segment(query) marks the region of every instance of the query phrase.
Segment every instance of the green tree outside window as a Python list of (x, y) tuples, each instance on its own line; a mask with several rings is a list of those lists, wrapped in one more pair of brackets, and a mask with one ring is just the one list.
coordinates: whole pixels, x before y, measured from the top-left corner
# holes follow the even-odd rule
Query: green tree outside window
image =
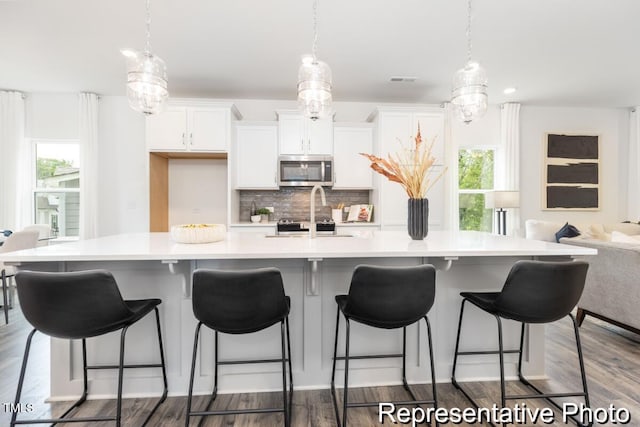
[(461, 149), (459, 153), (458, 165), (459, 175), (459, 226), (460, 230), (492, 231), (492, 210), (484, 208), (484, 190), (489, 191), (494, 189), (494, 150)]

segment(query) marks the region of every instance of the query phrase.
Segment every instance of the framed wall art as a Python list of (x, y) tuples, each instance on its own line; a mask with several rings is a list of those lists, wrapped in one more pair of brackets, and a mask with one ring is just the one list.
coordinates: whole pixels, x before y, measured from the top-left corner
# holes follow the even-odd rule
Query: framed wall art
[(543, 210), (600, 210), (600, 157), (599, 135), (573, 135), (549, 133), (545, 135), (544, 146), (545, 153), (544, 162)]

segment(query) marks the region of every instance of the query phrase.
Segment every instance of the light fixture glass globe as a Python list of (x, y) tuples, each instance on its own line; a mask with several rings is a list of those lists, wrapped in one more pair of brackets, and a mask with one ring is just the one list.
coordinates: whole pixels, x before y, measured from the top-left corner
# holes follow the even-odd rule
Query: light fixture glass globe
[(298, 83), (297, 87), (299, 107), (305, 116), (313, 120), (324, 117), (330, 116), (332, 112), (332, 95), (331, 91), (332, 87), (332, 81), (331, 70), (327, 64), (310, 56), (304, 56), (298, 74)]
[(488, 96), (487, 92), (488, 86), (488, 80), (485, 70), (477, 62), (469, 61), (464, 68), (460, 69), (454, 74), (452, 94), (451, 102), (453, 106), (453, 110), (456, 115), (463, 122), (468, 123), (483, 116), (486, 112), (488, 107)]
[(140, 52), (128, 50), (122, 52), (127, 59), (127, 97), (131, 108), (145, 114), (157, 114), (164, 110), (168, 98), (166, 65), (162, 59), (148, 52)]

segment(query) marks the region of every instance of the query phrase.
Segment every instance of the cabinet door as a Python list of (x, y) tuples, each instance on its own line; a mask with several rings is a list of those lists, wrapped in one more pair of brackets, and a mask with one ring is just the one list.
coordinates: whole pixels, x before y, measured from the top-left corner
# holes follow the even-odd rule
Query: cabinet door
[(278, 142), (276, 126), (242, 126), (238, 125), (236, 129), (237, 153), (236, 161), (237, 184), (236, 188), (241, 189), (277, 189), (277, 144)]
[(225, 152), (228, 150), (229, 120), (229, 115), (228, 110), (224, 109), (206, 108), (189, 108), (188, 138), (190, 151), (216, 151)]
[(306, 148), (307, 154), (329, 155), (333, 154), (333, 122), (329, 119), (310, 120), (305, 118), (306, 124)]
[(436, 160), (435, 164), (440, 165), (445, 164), (444, 135), (444, 113), (417, 113), (413, 115), (412, 126), (412, 132), (415, 137), (419, 123), (423, 142), (431, 143), (435, 137), (435, 140), (432, 152)]
[(334, 127), (334, 189), (370, 189), (373, 185), (373, 172), (369, 166), (370, 162), (358, 153), (372, 153), (373, 147), (373, 130), (369, 127), (364, 128), (352, 127)]
[(147, 146), (150, 151), (183, 151), (187, 150), (187, 110), (183, 107), (168, 107), (162, 114), (146, 116), (145, 123), (145, 131)]
[(302, 115), (280, 115), (278, 120), (279, 144), (279, 153), (286, 155), (300, 155), (305, 154), (306, 148), (306, 139), (304, 135), (304, 124)]

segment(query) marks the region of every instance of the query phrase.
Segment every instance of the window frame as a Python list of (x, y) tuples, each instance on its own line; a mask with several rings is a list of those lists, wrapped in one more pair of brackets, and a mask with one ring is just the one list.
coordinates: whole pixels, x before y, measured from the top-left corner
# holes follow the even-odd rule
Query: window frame
[[(38, 222), (37, 203), (37, 196), (41, 193), (76, 193), (78, 196), (78, 213), (81, 217), (82, 207), (81, 195), (82, 181), (82, 172), (81, 145), (79, 139), (64, 139), (42, 138), (30, 138), (30, 173), (31, 179), (30, 204), (30, 216), (34, 224)], [(79, 186), (77, 188), (65, 187), (39, 187), (38, 184), (37, 174), (38, 144), (61, 144), (76, 145), (78, 149)], [(78, 240), (80, 236), (67, 236), (65, 232), (65, 235), (58, 234), (58, 237), (67, 240)], [(59, 223), (60, 219), (58, 214), (57, 222)]]
[[(456, 197), (458, 208), (457, 216), (460, 217), (460, 194), (481, 194), (485, 195), (496, 190), (498, 177), (496, 165), (497, 160), (500, 147), (495, 145), (470, 145), (468, 146), (458, 146), (456, 154), (456, 161), (459, 166), (459, 161), (460, 151), (464, 150), (467, 151), (493, 151), (493, 158), (494, 162), (493, 169), (493, 188), (487, 189), (464, 189), (460, 188), (460, 171), (458, 166), (457, 169), (458, 173), (456, 177)], [(491, 230), (492, 234), (495, 230), (495, 221), (492, 213)], [(457, 225), (459, 232), (461, 226), (458, 218)]]

